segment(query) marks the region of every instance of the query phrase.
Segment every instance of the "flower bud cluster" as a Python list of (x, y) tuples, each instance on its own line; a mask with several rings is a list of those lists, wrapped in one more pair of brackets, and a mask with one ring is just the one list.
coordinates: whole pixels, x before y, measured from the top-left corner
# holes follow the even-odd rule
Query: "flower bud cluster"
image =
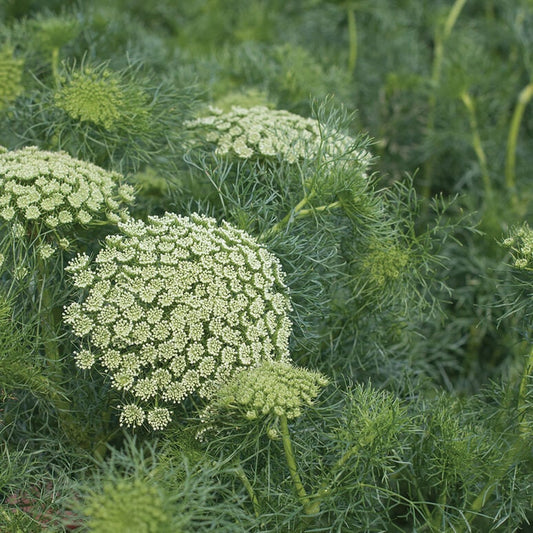
[(21, 82), (23, 69), (23, 61), (19, 59), (14, 58), (13, 53), (13, 49), (9, 46), (5, 46), (0, 49), (0, 110), (5, 107), (14, 100), (22, 90)]
[(119, 174), (107, 171), (95, 165), (75, 159), (63, 152), (52, 152), (40, 150), (35, 147), (27, 147), (19, 150), (0, 152), (0, 220), (16, 223), (40, 223), (58, 233), (61, 228), (76, 224), (86, 225), (107, 220), (114, 223), (127, 218), (125, 206), (134, 200), (133, 188), (129, 185), (119, 183), (121, 178)]
[(111, 376), (113, 388), (130, 393), (134, 401), (122, 407), (121, 424), (137, 427), (146, 421), (154, 429), (164, 428), (172, 418), (169, 407), (194, 394), (204, 398), (211, 398), (219, 387), (241, 369), (257, 365), (261, 361), (289, 359), (288, 343), (291, 330), (288, 314), (290, 303), (279, 261), (249, 235), (225, 223), (219, 227), (214, 219), (195, 214), (188, 217), (167, 213), (161, 217), (151, 216), (148, 223), (131, 219), (118, 224), (122, 234), (109, 236), (94, 261), (82, 253), (73, 259), (66, 268), (72, 277), (73, 284), (82, 291), (81, 299), (65, 308), (64, 319), (86, 346), (76, 354), (77, 366), (87, 369), (96, 364)]
[(511, 249), (514, 260), (513, 266), (518, 269), (523, 270), (533, 270), (533, 231), (526, 222), (524, 225), (517, 229), (507, 238), (503, 241), (503, 245)]
[(170, 518), (165, 507), (164, 497), (155, 486), (149, 484), (146, 480), (136, 479), (129, 480), (125, 479), (115, 481), (111, 480), (104, 483), (101, 493), (92, 490), (83, 507), (83, 513), (88, 517), (87, 524), (90, 530), (102, 532), (134, 531), (150, 533), (155, 533), (168, 530)]
[(251, 419), (266, 415), (285, 416), (289, 419), (297, 418), (301, 413), (301, 408), (306, 405), (310, 405), (322, 388), (328, 384), (327, 378), (320, 373), (296, 367), (285, 361), (266, 361), (255, 367), (241, 371), (217, 393), (215, 408), (220, 407), (237, 409), (242, 412), (246, 418)]
[(54, 96), (56, 106), (66, 112), (72, 119), (82, 122), (90, 122), (109, 131), (114, 131), (140, 125), (146, 123), (149, 113), (147, 103), (147, 96), (136, 85), (124, 86), (118, 74), (112, 72), (106, 69), (97, 69), (86, 67), (81, 70), (75, 70), (71, 72), (62, 80), (63, 85)]
[[(284, 110), (272, 110), (264, 106), (248, 108), (233, 106), (229, 112), (225, 113), (218, 109), (210, 107), (211, 115), (186, 122), (186, 127), (196, 132), (206, 141), (216, 145), (215, 154), (235, 156), (241, 159), (266, 158), (277, 157), (290, 164), (306, 159), (313, 159), (321, 153), (328, 158), (339, 156), (352, 150), (354, 139), (337, 131), (329, 131), (316, 120), (302, 117)], [(357, 153), (353, 156), (361, 163), (368, 159), (367, 153)]]

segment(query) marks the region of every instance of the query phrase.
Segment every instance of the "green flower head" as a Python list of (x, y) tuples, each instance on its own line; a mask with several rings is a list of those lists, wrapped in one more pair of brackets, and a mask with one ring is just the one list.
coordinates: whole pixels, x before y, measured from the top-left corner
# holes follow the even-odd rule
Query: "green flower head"
[(0, 152), (0, 219), (13, 224), (40, 224), (53, 230), (60, 239), (61, 230), (74, 224), (85, 225), (107, 221), (115, 222), (125, 217), (124, 210), (125, 206), (134, 200), (133, 189), (130, 185), (120, 183), (121, 175), (109, 172), (92, 164), (75, 159), (63, 152), (54, 152), (42, 151), (35, 147), (27, 147), (19, 150)]
[(266, 415), (285, 416), (290, 419), (300, 416), (302, 407), (311, 404), (322, 388), (328, 384), (327, 378), (322, 374), (302, 368), (298, 368), (285, 361), (266, 361), (257, 366), (240, 372), (228, 383), (221, 388), (217, 394), (215, 408), (235, 409), (243, 413), (246, 418), (253, 419)]
[(55, 105), (69, 115), (71, 119), (81, 122), (87, 122), (110, 131), (142, 129), (147, 127), (149, 116), (148, 97), (141, 89), (134, 84), (128, 84), (123, 81), (120, 75), (105, 68), (96, 68), (85, 66), (80, 69), (70, 69), (64, 77), (62, 86), (54, 96)]
[[(225, 113), (215, 108), (210, 108), (211, 115), (186, 122), (186, 126), (203, 140), (215, 145), (215, 154), (247, 159), (279, 158), (290, 164), (303, 160), (316, 158), (320, 153), (329, 159), (352, 150), (355, 140), (337, 131), (325, 131), (317, 120), (302, 117), (284, 110), (273, 110), (263, 106), (256, 106), (248, 109), (234, 105), (229, 112)], [(368, 153), (356, 152), (353, 157), (361, 164), (367, 164)]]
[(533, 231), (526, 222), (522, 226), (513, 230), (510, 236), (503, 241), (503, 245), (510, 249), (513, 257), (513, 265), (516, 269), (523, 270), (533, 271)]
[(211, 399), (219, 386), (241, 369), (257, 365), (260, 361), (289, 360), (288, 342), (292, 327), (288, 315), (290, 304), (279, 261), (249, 235), (225, 223), (219, 227), (214, 219), (194, 214), (187, 218), (168, 213), (161, 217), (149, 217), (149, 224), (131, 219), (118, 225), (122, 234), (107, 237), (105, 244), (93, 262), (84, 254), (71, 261), (68, 267), (74, 285), (82, 291), (81, 301), (68, 306), (63, 317), (86, 346), (75, 355), (79, 368), (97, 366), (111, 377), (113, 387), (128, 394), (133, 401), (122, 406), (121, 424), (137, 427), (146, 421), (153, 429), (163, 429), (171, 419), (171, 406), (194, 394)]
[(368, 252), (361, 260), (361, 266), (372, 282), (377, 286), (381, 287), (399, 278), (405, 271), (408, 266), (410, 259), (408, 250), (402, 248), (391, 239), (381, 239), (371, 243)]
[(0, 110), (8, 106), (22, 92), (23, 88), (21, 84), (23, 69), (23, 60), (15, 58), (13, 54), (13, 48), (9, 46), (3, 46), (0, 50)]
[(165, 499), (159, 492), (156, 487), (152, 486), (146, 481), (136, 479), (130, 480), (110, 481), (104, 484), (102, 492), (92, 492), (87, 499), (82, 511), (87, 518), (87, 525), (90, 531), (101, 533), (115, 533), (123, 531), (134, 533), (157, 533), (170, 530), (171, 517), (165, 506)]

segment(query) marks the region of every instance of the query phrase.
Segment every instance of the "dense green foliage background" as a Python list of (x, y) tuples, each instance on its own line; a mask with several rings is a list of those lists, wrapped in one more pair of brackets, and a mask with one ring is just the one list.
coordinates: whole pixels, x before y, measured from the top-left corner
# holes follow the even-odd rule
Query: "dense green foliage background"
[[(61, 267), (80, 249), (94, 254), (110, 227), (79, 236), (79, 249), (69, 248), (53, 265), (48, 306), (36, 311), (37, 296), (31, 282), (14, 284), (11, 272), (0, 270), (0, 431), (3, 456), (0, 471), (0, 531), (102, 531), (527, 531), (533, 500), (531, 440), (533, 427), (531, 269), (517, 271), (503, 240), (515, 229), (532, 218), (533, 112), (533, 3), (529, 0), (406, 0), (398, 1), (244, 0), (146, 1), (132, 0), (58, 1), (0, 0), (0, 144), (12, 151), (26, 145), (60, 151), (120, 173), (138, 190), (132, 215), (199, 212), (227, 221), (259, 238), (282, 262), (294, 307), (291, 352), (295, 364), (324, 373), (331, 381), (318, 401), (290, 426), (302, 484), (319, 506), (306, 505), (295, 488), (280, 440), (269, 438), (266, 429), (278, 429), (276, 419), (245, 421), (229, 416), (200, 442), (193, 437), (202, 425), (195, 402), (180, 406), (178, 421), (163, 433), (120, 429), (112, 407), (116, 402), (105, 376), (81, 372), (72, 362), (72, 336), (58, 318), (71, 295)], [(330, 173), (318, 158), (296, 166), (280, 161), (234, 161), (214, 156), (209, 146), (192, 146), (185, 121), (204, 114), (209, 104), (220, 108), (264, 106), (314, 118), (351, 136), (374, 155), (367, 180), (345, 165)], [(85, 69), (114, 79), (119, 112), (110, 122), (100, 111), (112, 93), (104, 93), (96, 108), (83, 108), (83, 90), (71, 101), (65, 88)], [(46, 342), (53, 338), (61, 356), (54, 367), (47, 358)], [(1, 250), (9, 249), (9, 228), (0, 225)], [(309, 202), (305, 215), (294, 209), (303, 198)]]

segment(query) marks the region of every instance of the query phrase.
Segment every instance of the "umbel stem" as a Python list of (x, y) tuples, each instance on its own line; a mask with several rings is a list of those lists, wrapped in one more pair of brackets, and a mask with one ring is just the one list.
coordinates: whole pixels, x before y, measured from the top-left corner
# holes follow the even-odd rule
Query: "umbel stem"
[(516, 151), (519, 132), (522, 119), (525, 109), (527, 105), (533, 96), (533, 82), (525, 87), (520, 93), (517, 102), (511, 121), (508, 136), (505, 171), (505, 183), (508, 191), (511, 195), (512, 204), (515, 209), (518, 207), (518, 196), (516, 190), (515, 172), (516, 162)]
[(320, 502), (312, 502), (307, 494), (299, 475), (295, 456), (289, 432), (287, 417), (283, 415), (279, 417), (282, 440), (286, 459), (289, 470), (298, 498), (304, 509), (304, 514), (309, 515), (316, 514), (319, 510)]

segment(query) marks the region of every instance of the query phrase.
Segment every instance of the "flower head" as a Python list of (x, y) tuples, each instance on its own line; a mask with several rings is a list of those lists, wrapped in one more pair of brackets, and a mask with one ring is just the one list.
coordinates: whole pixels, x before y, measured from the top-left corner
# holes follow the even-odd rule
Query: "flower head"
[(311, 404), (322, 388), (328, 384), (327, 378), (322, 374), (302, 368), (298, 368), (285, 361), (266, 361), (255, 367), (241, 371), (229, 382), (220, 389), (216, 396), (215, 408), (220, 407), (236, 409), (242, 412), (246, 418), (253, 419), (265, 415), (285, 416), (290, 419), (300, 416), (302, 407)]
[(121, 175), (109, 172), (95, 165), (75, 159), (63, 152), (52, 152), (40, 150), (35, 147), (27, 147), (19, 150), (0, 152), (0, 218), (7, 221), (39, 223), (54, 229), (59, 235), (59, 230), (74, 223), (88, 224), (105, 220), (118, 213), (123, 216), (121, 209), (133, 200), (133, 189), (128, 185), (120, 185)]
[(55, 95), (55, 105), (64, 111), (73, 119), (80, 122), (89, 122), (106, 130), (113, 131), (145, 127), (149, 118), (148, 97), (142, 90), (133, 84), (128, 85), (123, 83), (119, 74), (113, 72), (105, 68), (95, 68), (86, 66), (80, 69), (72, 69), (67, 71), (62, 86)]
[[(262, 361), (289, 359), (288, 346), (291, 324), (287, 315), (290, 305), (279, 261), (249, 235), (225, 223), (219, 227), (214, 219), (194, 214), (190, 218), (168, 213), (161, 217), (149, 217), (149, 223), (131, 219), (118, 224), (122, 234), (109, 236), (93, 263), (85, 254), (73, 259), (67, 268), (74, 284), (84, 295), (81, 302), (72, 303), (65, 311), (64, 318), (72, 327), (75, 334), (90, 345), (95, 364), (109, 374), (114, 388), (125, 391), (134, 398), (134, 402), (122, 410), (121, 423), (138, 426), (145, 418), (154, 429), (164, 428), (170, 420), (169, 407), (194, 394), (207, 399), (238, 370), (256, 365)], [(78, 357), (79, 364), (86, 368), (89, 357)], [(142, 414), (131, 405), (142, 407)]]
[(510, 236), (503, 241), (503, 245), (510, 248), (514, 261), (513, 266), (520, 270), (533, 270), (533, 231), (526, 222), (520, 228), (515, 228)]
[(118, 531), (128, 531), (142, 533), (156, 533), (162, 531), (167, 531), (171, 519), (165, 507), (165, 498), (156, 487), (151, 485), (144, 480), (139, 479), (110, 481), (105, 483), (101, 492), (92, 491), (84, 504), (83, 513), (88, 517), (87, 524), (90, 530), (102, 533), (114, 533)]
[[(245, 159), (279, 158), (290, 164), (306, 159), (312, 159), (321, 154), (330, 159), (350, 151), (355, 143), (354, 139), (337, 131), (329, 131), (315, 119), (307, 118), (282, 110), (273, 110), (263, 106), (247, 108), (233, 106), (229, 112), (225, 113), (213, 107), (210, 115), (186, 122), (186, 126), (204, 140), (216, 145), (215, 153)], [(369, 158), (367, 152), (355, 152), (354, 156), (360, 164), (366, 164)]]

